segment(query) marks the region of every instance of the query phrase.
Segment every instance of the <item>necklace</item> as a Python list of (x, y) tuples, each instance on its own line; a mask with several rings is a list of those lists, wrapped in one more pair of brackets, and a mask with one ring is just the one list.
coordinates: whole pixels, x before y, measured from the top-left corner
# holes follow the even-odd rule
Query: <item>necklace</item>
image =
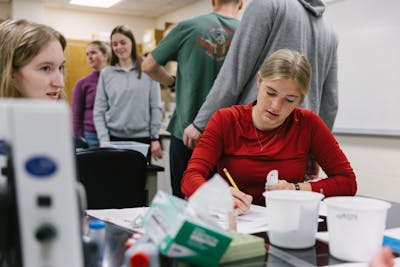
[(260, 151), (263, 151), (264, 147), (264, 146), (261, 141), (258, 135), (257, 130), (253, 122), (253, 125), (256, 135), (258, 143), (260, 147)]
[(260, 147), (260, 151), (263, 151), (264, 149), (264, 145), (261, 141), (258, 135), (256, 125), (255, 127), (254, 107), (253, 105), (251, 114), (252, 118), (252, 123), (254, 128), (258, 143)]

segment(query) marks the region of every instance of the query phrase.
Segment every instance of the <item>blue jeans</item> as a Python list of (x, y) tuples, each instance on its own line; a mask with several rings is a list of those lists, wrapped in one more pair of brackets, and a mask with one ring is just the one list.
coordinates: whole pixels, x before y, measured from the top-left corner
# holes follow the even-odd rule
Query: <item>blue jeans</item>
[(98, 148), (100, 144), (96, 133), (94, 132), (92, 132), (84, 131), (83, 136), (86, 140), (89, 146), (89, 148)]

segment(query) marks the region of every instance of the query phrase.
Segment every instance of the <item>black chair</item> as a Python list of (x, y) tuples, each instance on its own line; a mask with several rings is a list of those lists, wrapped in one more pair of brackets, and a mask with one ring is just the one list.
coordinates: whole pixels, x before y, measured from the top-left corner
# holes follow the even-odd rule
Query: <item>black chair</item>
[(74, 144), (76, 150), (81, 149), (88, 149), (89, 147), (88, 143), (87, 143), (86, 139), (80, 136), (73, 136)]
[(82, 150), (76, 152), (79, 179), (85, 188), (87, 196), (87, 203), (88, 209), (130, 208), (144, 206), (147, 201), (147, 193), (145, 189), (146, 180), (147, 160), (140, 152), (125, 149), (107, 148), (91, 148), (93, 149)]

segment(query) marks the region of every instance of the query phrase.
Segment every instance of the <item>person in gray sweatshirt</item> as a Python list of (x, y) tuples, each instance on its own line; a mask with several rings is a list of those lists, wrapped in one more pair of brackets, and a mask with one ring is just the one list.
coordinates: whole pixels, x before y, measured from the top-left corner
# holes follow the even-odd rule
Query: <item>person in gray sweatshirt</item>
[(137, 52), (135, 39), (131, 30), (124, 25), (118, 25), (112, 30), (110, 39), (112, 51), (111, 56), (111, 65), (103, 69), (100, 74), (94, 105), (94, 122), (98, 137), (101, 145), (109, 141), (135, 141), (150, 144), (150, 151), (148, 158), (149, 162), (151, 159), (150, 154), (156, 159), (162, 158), (162, 150), (159, 138), (159, 132), (161, 125), (162, 110), (161, 101), (160, 84), (154, 81), (147, 75), (141, 71), (141, 58)]
[(275, 51), (284, 48), (294, 50), (306, 55), (312, 67), (312, 79), (309, 93), (301, 107), (313, 110), (320, 116), (330, 129), (332, 129), (338, 109), (337, 49), (338, 43), (337, 36), (333, 29), (324, 19), (325, 4), (320, 0), (253, 0), (245, 10), (240, 24), (234, 36), (230, 49), (217, 77), (206, 99), (193, 122), (184, 130), (183, 139), (185, 146), (193, 148), (210, 118), (218, 109), (238, 104), (247, 104), (257, 98), (256, 75), (265, 59)]

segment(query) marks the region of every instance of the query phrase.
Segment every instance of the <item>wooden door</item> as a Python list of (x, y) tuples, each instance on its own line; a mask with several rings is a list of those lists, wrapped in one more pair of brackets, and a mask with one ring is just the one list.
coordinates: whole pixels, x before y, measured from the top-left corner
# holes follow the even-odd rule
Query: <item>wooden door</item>
[[(72, 93), (76, 82), (81, 78), (87, 75), (92, 72), (91, 67), (87, 64), (86, 53), (86, 47), (90, 41), (84, 40), (76, 40), (69, 39), (67, 42), (67, 46), (65, 52), (66, 61), (65, 68), (65, 90), (67, 95), (67, 99), (70, 104), (72, 100)], [(140, 55), (142, 51), (142, 44), (137, 43), (138, 54)]]
[(72, 99), (72, 93), (76, 82), (81, 78), (92, 72), (91, 67), (87, 64), (86, 55), (86, 50), (87, 44), (91, 41), (83, 40), (73, 40), (69, 39), (67, 42), (67, 46), (65, 52), (66, 63), (65, 66), (65, 88), (68, 102), (71, 103)]

